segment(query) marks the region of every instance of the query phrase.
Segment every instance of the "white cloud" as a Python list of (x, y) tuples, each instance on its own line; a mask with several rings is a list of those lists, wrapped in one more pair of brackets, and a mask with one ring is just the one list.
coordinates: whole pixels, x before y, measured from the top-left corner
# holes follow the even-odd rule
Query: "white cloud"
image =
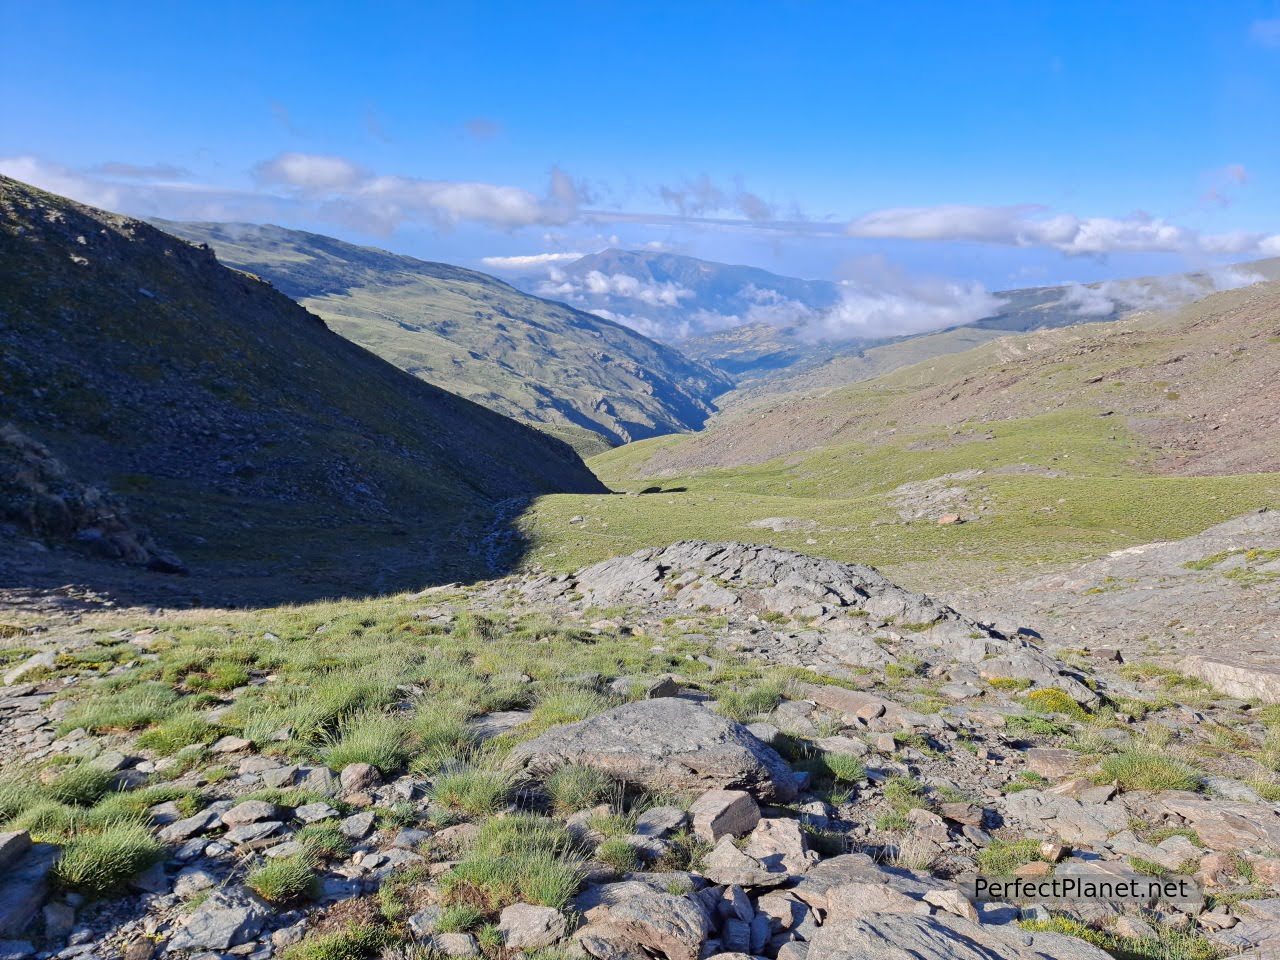
[(829, 340), (914, 334), (971, 323), (999, 312), (1004, 302), (979, 283), (966, 283), (930, 277), (912, 277), (877, 256), (853, 263), (843, 284), (841, 302), (831, 310), (810, 320), (801, 332), (810, 339)]
[[(1047, 247), (1069, 255), (1103, 255), (1114, 252), (1164, 252), (1189, 254), (1254, 253), (1276, 246), (1280, 236), (1251, 233), (1239, 233), (1207, 236), (1150, 215), (1136, 214), (1126, 218), (1080, 217), (1068, 213), (1046, 214), (1042, 207), (1028, 205), (1014, 206), (943, 205), (931, 207), (885, 209), (865, 214), (848, 224), (847, 234), (863, 238), (977, 242), (1020, 247)], [(1234, 164), (1226, 175), (1239, 184), (1247, 174), (1242, 167)]]
[(282, 154), (261, 163), (255, 169), (255, 174), (262, 183), (283, 185), (311, 191), (324, 191), (350, 188), (365, 178), (364, 172), (353, 163), (339, 156), (307, 154), (292, 152)]
[(668, 282), (645, 281), (629, 275), (617, 273), (608, 275), (594, 269), (580, 279), (571, 278), (554, 268), (549, 273), (549, 278), (538, 286), (537, 291), (540, 296), (583, 302), (590, 296), (617, 298), (655, 307), (675, 307), (681, 300), (694, 296), (693, 292), (677, 284)]
[(585, 255), (579, 252), (557, 252), (525, 255), (497, 256), (481, 257), (481, 263), (490, 268), (501, 270), (522, 270), (542, 267), (558, 263), (575, 261)]
[(1089, 317), (1107, 317), (1117, 311), (1166, 310), (1184, 305), (1214, 292), (1239, 288), (1263, 281), (1263, 277), (1240, 268), (1228, 267), (1208, 270), (1198, 274), (1169, 276), (1143, 279), (1107, 281), (1087, 286), (1070, 284), (1061, 302), (1079, 315)]

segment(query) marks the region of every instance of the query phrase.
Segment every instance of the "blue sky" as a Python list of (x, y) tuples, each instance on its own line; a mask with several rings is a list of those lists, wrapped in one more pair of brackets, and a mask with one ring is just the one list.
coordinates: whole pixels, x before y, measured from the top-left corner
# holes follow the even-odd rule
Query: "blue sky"
[(1092, 280), (1280, 254), (1280, 3), (521, 3), (467, 4), (77, 3), (0, 0), (5, 33), (0, 68), (0, 170), (93, 203), (141, 215), (279, 222), (431, 258), (509, 272), (517, 262), (494, 258), (562, 255), (644, 244), (801, 275), (840, 278), (865, 257), (881, 257), (909, 274), (977, 282), (990, 289), (1062, 280)]

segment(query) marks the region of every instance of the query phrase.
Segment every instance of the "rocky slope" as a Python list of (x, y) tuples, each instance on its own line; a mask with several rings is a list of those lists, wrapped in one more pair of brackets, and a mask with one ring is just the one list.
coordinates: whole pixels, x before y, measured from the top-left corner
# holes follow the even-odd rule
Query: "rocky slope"
[[(368, 602), (198, 617), (40, 623), (17, 638), (0, 694), (0, 750), (9, 776), (0, 787), (0, 930), (9, 956), (119, 957), (227, 955), (295, 960), (433, 954), (496, 957), (551, 948), (598, 960), (761, 956), (781, 960), (846, 960), (866, 956), (1032, 960), (1267, 956), (1280, 929), (1280, 728), (1274, 710), (1219, 694), (1189, 677), (1104, 650), (1053, 653), (1053, 637), (1004, 633), (863, 568), (745, 544), (692, 542), (606, 562), (568, 576), (518, 578)], [(974, 876), (1126, 881), (1139, 892), (1127, 899), (978, 898)], [(1186, 897), (1153, 885), (1188, 880)]]
[(1210, 296), (1171, 313), (1144, 314), (1114, 323), (1077, 326), (1002, 338), (959, 354), (927, 360), (859, 384), (814, 395), (779, 398), (724, 416), (695, 437), (660, 446), (642, 469), (649, 475), (760, 463), (788, 454), (841, 443), (875, 443), (911, 428), (964, 428), (1065, 410), (1118, 419), (1156, 452), (1156, 468), (1163, 472), (1196, 475), (1273, 472), (1280, 468), (1280, 448), (1269, 441), (1280, 423), (1280, 413), (1272, 393), (1259, 387), (1280, 375), (1280, 282), (1267, 282)]
[[(0, 179), (0, 342), (3, 346), (0, 417), (47, 450), (68, 487), (50, 491), (48, 478), (33, 480), (48, 504), (58, 499), (73, 513), (88, 487), (121, 499), (161, 546), (177, 553), (199, 574), (198, 585), (173, 587), (187, 596), (217, 596), (224, 581), (239, 584), (233, 595), (311, 596), (420, 583), (423, 578), (486, 569), (485, 543), (503, 504), (548, 492), (604, 490), (569, 446), (414, 378), (329, 330), (322, 321), (261, 281), (218, 265), (213, 254), (143, 223), (79, 205), (8, 179)], [(28, 548), (25, 535), (53, 533), (24, 521), (4, 529), (3, 574), (7, 584), (31, 585), (42, 576), (63, 584), (55, 555)], [(83, 536), (94, 524), (67, 518), (66, 530), (43, 547)], [(6, 458), (6, 482), (21, 482), (32, 457)]]
[(730, 386), (725, 376), (627, 327), (565, 305), (529, 295), (493, 277), (447, 264), (427, 262), (308, 233), (266, 225), (157, 222), (163, 229), (194, 242), (210, 244), (222, 262), (260, 276), (319, 315), (338, 332), (421, 379), (561, 437), (590, 453), (612, 444), (700, 427), (714, 409), (713, 398)]

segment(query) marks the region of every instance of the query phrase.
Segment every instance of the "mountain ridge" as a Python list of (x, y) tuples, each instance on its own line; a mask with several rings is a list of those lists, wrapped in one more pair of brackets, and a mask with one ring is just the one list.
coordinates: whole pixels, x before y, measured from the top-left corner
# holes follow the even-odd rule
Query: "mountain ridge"
[(423, 578), (486, 569), (486, 560), (456, 543), (481, 540), (501, 518), (501, 502), (556, 491), (604, 492), (604, 488), (568, 445), (406, 374), (341, 336), (269, 284), (220, 265), (212, 253), (131, 218), (94, 209), (0, 177), (0, 341), (5, 345), (0, 417), (50, 449), (78, 479), (119, 493), (160, 542), (201, 570), (273, 589), (273, 577), (303, 595), (359, 591), (422, 583)]
[(698, 428), (714, 410), (713, 398), (730, 386), (724, 375), (620, 324), (532, 295), (487, 274), (461, 267), (427, 261), (308, 232), (268, 225), (155, 222), (186, 240), (210, 244), (222, 262), (262, 277), (321, 316), (337, 331), (416, 376), (507, 415), (529, 422), (592, 453), (615, 443)]

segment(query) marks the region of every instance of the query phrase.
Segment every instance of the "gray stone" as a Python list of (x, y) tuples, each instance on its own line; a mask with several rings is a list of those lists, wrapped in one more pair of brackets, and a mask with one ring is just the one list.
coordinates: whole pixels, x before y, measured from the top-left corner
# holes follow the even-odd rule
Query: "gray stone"
[(439, 920), (443, 914), (443, 909), (436, 905), (430, 905), (410, 916), (407, 922), (413, 936), (418, 939), (425, 939), (435, 932)]
[(312, 823), (339, 817), (339, 812), (326, 803), (311, 803), (302, 805), (294, 809), (294, 817), (304, 823)]
[(207, 809), (197, 813), (190, 817), (176, 821), (162, 828), (158, 835), (160, 840), (166, 843), (179, 843), (209, 831), (222, 823), (220, 813), (212, 809)]
[(463, 933), (436, 933), (428, 937), (424, 942), (427, 949), (448, 957), (469, 957), (478, 956), (480, 952), (476, 940), (471, 934)]
[(272, 914), (268, 907), (247, 893), (232, 891), (214, 891), (169, 941), (169, 950), (224, 950), (253, 941)]
[(702, 872), (711, 882), (728, 885), (735, 884), (746, 887), (764, 887), (781, 885), (789, 880), (790, 876), (785, 869), (778, 868), (772, 869), (739, 850), (730, 836), (722, 838), (713, 850), (704, 857)]
[(67, 903), (54, 901), (45, 905), (42, 912), (44, 932), (45, 937), (56, 943), (64, 942), (70, 934), (75, 926), (76, 912), (74, 908)]
[(698, 960), (702, 944), (711, 933), (710, 925), (704, 913), (687, 897), (677, 897), (668, 894), (649, 892), (642, 895), (630, 898), (610, 909), (610, 924), (640, 946), (664, 956), (669, 960)]
[(375, 813), (367, 811), (360, 813), (354, 814), (343, 819), (339, 826), (341, 833), (350, 839), (357, 840), (363, 839), (374, 829)]
[(280, 820), (282, 816), (281, 808), (272, 803), (260, 800), (251, 800), (242, 802), (223, 813), (221, 819), (224, 825), (231, 827), (266, 821)]
[(181, 898), (186, 899), (217, 885), (219, 878), (203, 865), (194, 865), (182, 869), (175, 878), (173, 892)]
[(771, 871), (783, 871), (794, 876), (807, 872), (819, 859), (818, 855), (809, 849), (798, 821), (787, 818), (761, 819), (752, 832), (743, 852)]
[[(57, 846), (45, 843), (34, 843), (0, 875), (0, 937), (25, 935), (48, 894), (51, 874), (59, 853)], [(15, 839), (9, 842), (21, 847), (21, 840)]]
[(523, 903), (519, 903), (506, 907), (501, 911), (498, 928), (503, 937), (505, 945), (510, 949), (534, 949), (548, 946), (562, 938), (565, 934), (567, 922), (565, 917), (554, 908)]
[(23, 830), (0, 833), (0, 869), (6, 870), (26, 855), (33, 845), (28, 831)]
[[(1109, 960), (1110, 954), (1073, 938), (1025, 934), (1021, 932), (1007, 933), (1008, 927), (984, 927), (974, 922), (945, 914), (922, 916), (903, 913), (883, 913), (851, 920), (847, 923), (825, 924), (816, 931), (808, 951), (808, 960), (864, 960), (872, 957), (885, 960)], [(1046, 949), (1037, 949), (1042, 941)]]
[(791, 769), (775, 751), (755, 738), (743, 727), (689, 701), (677, 698), (661, 698), (622, 705), (577, 723), (557, 727), (532, 740), (516, 746), (510, 755), (510, 763), (542, 779), (564, 765), (580, 764), (603, 770), (620, 780), (655, 789), (694, 790), (713, 788), (743, 789), (767, 801), (789, 801), (797, 795)]
[(683, 828), (688, 821), (688, 814), (677, 806), (661, 806), (648, 809), (638, 817), (635, 826), (634, 834), (645, 837), (663, 838)]
[(695, 836), (706, 842), (716, 843), (724, 836), (741, 836), (751, 831), (760, 820), (760, 809), (754, 798), (745, 791), (714, 789), (704, 793), (694, 801), (689, 810)]
[(46, 651), (32, 655), (5, 672), (3, 676), (3, 685), (10, 686), (16, 684), (22, 678), (39, 670), (52, 670), (56, 668), (57, 651)]
[(340, 785), (343, 795), (349, 795), (359, 793), (366, 793), (383, 783), (380, 772), (370, 764), (364, 763), (352, 763), (343, 768), (340, 775)]

